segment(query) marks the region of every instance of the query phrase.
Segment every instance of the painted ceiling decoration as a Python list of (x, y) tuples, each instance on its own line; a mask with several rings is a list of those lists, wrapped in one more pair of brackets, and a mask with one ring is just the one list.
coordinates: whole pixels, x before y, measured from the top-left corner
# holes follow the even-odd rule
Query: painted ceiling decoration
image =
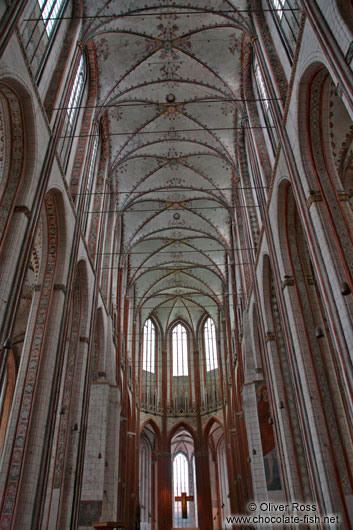
[(106, 114), (109, 122), (110, 174), (117, 197), (116, 210), (121, 219), (120, 266), (129, 266), (129, 281), (137, 301), (136, 308), (141, 312), (142, 322), (153, 315), (165, 329), (176, 319), (183, 319), (195, 329), (200, 317), (206, 312), (216, 320), (228, 286), (227, 261), (232, 244), (232, 226), (236, 221), (233, 190), (237, 169), (237, 121), (242, 114), (241, 93), (241, 70), (244, 42), (252, 33), (245, 0), (228, 1), (223, 0), (180, 2), (141, 0), (85, 3), (83, 42), (92, 41), (95, 47), (99, 82), (96, 121)]

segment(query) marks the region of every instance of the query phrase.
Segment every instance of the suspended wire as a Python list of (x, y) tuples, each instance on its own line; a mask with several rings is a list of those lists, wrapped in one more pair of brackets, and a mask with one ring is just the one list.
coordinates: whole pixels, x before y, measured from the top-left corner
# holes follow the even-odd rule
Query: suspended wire
[[(181, 267), (166, 266), (167, 264), (152, 265), (146, 266), (131, 266), (128, 270), (135, 270), (150, 269), (154, 271), (156, 270), (173, 271), (177, 271), (177, 272), (186, 270), (204, 268), (206, 269), (210, 267), (220, 268), (226, 266), (226, 264), (196, 264), (190, 263), (190, 265)], [(101, 270), (110, 269), (112, 267), (101, 267)], [(245, 263), (235, 264), (236, 265), (243, 265), (251, 263)], [(179, 262), (173, 262), (176, 263), (181, 263)], [(117, 268), (116, 266), (112, 268)]]
[[(178, 208), (170, 208), (166, 207), (159, 210), (157, 209), (149, 209), (127, 210), (103, 210), (99, 211), (95, 210), (87, 210), (82, 213), (95, 213), (99, 214), (108, 213), (130, 213), (153, 212), (158, 212), (160, 213), (174, 211), (183, 212), (183, 211), (191, 213), (197, 213), (196, 210), (214, 210), (216, 209), (227, 210), (227, 208), (222, 206), (206, 207), (196, 207), (194, 211), (186, 206), (182, 206)], [(241, 208), (260, 208), (260, 205), (238, 205), (233, 207), (236, 209)], [(199, 199), (192, 199), (195, 200), (201, 200)]]
[[(132, 191), (127, 190), (123, 191), (99, 192), (84, 192), (72, 193), (71, 196), (90, 195), (119, 195), (123, 194), (127, 195), (138, 194), (143, 194), (156, 192), (161, 193), (169, 193), (177, 191), (179, 192), (190, 191), (206, 192), (211, 191), (231, 191), (239, 189), (268, 189), (270, 186), (237, 186), (233, 187), (211, 188), (203, 188), (201, 189), (189, 187), (190, 188), (180, 187), (174, 186), (173, 188), (163, 189)], [(199, 200), (197, 199), (191, 199), (194, 200)]]
[[(172, 104), (156, 102), (146, 102), (120, 103), (118, 102), (110, 104), (98, 105), (82, 105), (75, 107), (62, 106), (56, 107), (48, 107), (47, 110), (54, 111), (76, 109), (94, 109), (98, 108), (103, 109), (121, 107), (145, 107), (150, 106), (165, 107), (166, 111), (169, 106), (176, 107), (182, 105), (186, 105), (204, 103), (228, 103), (226, 102), (234, 103), (238, 102), (242, 103), (246, 102), (246, 103), (270, 101), (282, 101), (282, 98), (277, 97), (273, 98), (266, 97), (268, 98), (229, 98), (215, 99), (211, 98), (207, 99), (197, 99), (180, 102), (173, 102)], [(168, 79), (159, 82), (163, 83), (167, 83)]]
[[(264, 8), (258, 9), (251, 8), (247, 9), (217, 10), (216, 11), (210, 10), (186, 11), (164, 12), (146, 12), (130, 13), (99, 15), (64, 16), (57, 16), (42, 18), (44, 17), (31, 18), (23, 19), (23, 22), (34, 21), (64, 20), (78, 20), (122, 18), (133, 17), (139, 17), (171, 15), (198, 15), (209, 14), (216, 15), (225, 13), (226, 14), (230, 13), (235, 15), (238, 13), (265, 12), (292, 11), (300, 11), (300, 8), (283, 8), (279, 9), (271, 8)], [(171, 6), (160, 6), (160, 9), (167, 9)], [(180, 7), (181, 10), (186, 8)]]
[[(215, 252), (227, 252), (224, 248), (220, 249), (210, 249), (190, 250), (176, 251), (178, 250), (164, 251), (158, 251), (158, 249), (155, 249), (148, 252), (147, 251), (143, 252), (142, 251), (130, 252), (106, 252), (96, 253), (93, 255), (118, 255), (122, 256), (126, 255), (149, 254), (153, 255), (160, 254), (168, 254), (177, 252), (186, 253), (192, 253)], [(236, 251), (251, 250), (256, 250), (256, 247), (245, 247), (243, 248), (237, 248), (231, 249)], [(188, 243), (180, 243), (188, 245)], [(176, 242), (171, 243), (173, 244)]]
[[(189, 293), (185, 293), (185, 296), (211, 296), (210, 294), (208, 294), (202, 293), (196, 291)], [(212, 295), (213, 296), (219, 297), (224, 296), (232, 296), (232, 293), (227, 292), (223, 292), (221, 293), (212, 293)], [(171, 292), (168, 294), (158, 293), (153, 296), (155, 297), (160, 297), (171, 296)], [(132, 299), (136, 300), (137, 299), (142, 299), (146, 297), (144, 296), (129, 296), (130, 300)], [(176, 297), (180, 296), (184, 296), (181, 294), (174, 293), (172, 296)], [(189, 289), (192, 287), (188, 287)], [(238, 293), (236, 294), (240, 294), (242, 293)]]
[[(243, 130), (243, 127), (233, 127), (211, 128), (205, 128), (191, 129), (172, 130), (152, 131), (139, 131), (123, 132), (115, 133), (109, 132), (109, 137), (114, 136), (120, 136), (148, 134), (172, 134), (188, 132), (197, 132), (220, 131), (226, 131)], [(59, 136), (58, 139), (77, 138), (84, 138), (99, 137), (100, 135), (98, 131), (97, 133), (83, 134), (78, 134)], [(275, 126), (269, 126), (250, 126), (246, 129), (266, 129), (275, 128)], [(169, 140), (166, 137), (165, 140)], [(176, 140), (174, 137), (172, 140)]]
[[(187, 270), (195, 268), (219, 267), (224, 265), (211, 265), (199, 264), (201, 265), (194, 264), (196, 265), (191, 265), (187, 267), (181, 267), (183, 268), (175, 267), (166, 268), (163, 270), (169, 270), (178, 272), (183, 270)], [(100, 270), (108, 270), (106, 269), (112, 270), (112, 269), (116, 270), (120, 267), (101, 267)], [(253, 263), (249, 262), (244, 262), (240, 263), (237, 263), (233, 264), (236, 266), (243, 265), (250, 265)], [(146, 268), (150, 269), (153, 268), (153, 266), (149, 266), (145, 267), (130, 267), (130, 269), (139, 269)], [(156, 265), (154, 267), (159, 269), (161, 267)]]

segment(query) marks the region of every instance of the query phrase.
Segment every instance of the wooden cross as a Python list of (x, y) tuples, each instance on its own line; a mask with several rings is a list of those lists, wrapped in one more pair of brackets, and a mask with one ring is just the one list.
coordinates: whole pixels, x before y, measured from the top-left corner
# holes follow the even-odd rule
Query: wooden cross
[(181, 495), (182, 496), (176, 496), (175, 499), (176, 502), (182, 502), (182, 518), (186, 519), (187, 517), (187, 501), (193, 501), (195, 497), (191, 496), (187, 496), (186, 492), (182, 492)]

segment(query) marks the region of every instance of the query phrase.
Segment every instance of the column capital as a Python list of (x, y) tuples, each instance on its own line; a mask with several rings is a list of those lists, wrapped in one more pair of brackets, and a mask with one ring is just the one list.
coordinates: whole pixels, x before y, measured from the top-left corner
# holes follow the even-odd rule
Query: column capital
[(293, 276), (285, 275), (284, 278), (281, 283), (281, 287), (282, 291), (287, 287), (290, 286), (294, 286), (294, 280)]
[(16, 205), (14, 209), (14, 212), (17, 213), (24, 213), (27, 218), (30, 218), (31, 216), (31, 212), (27, 206), (21, 205)]

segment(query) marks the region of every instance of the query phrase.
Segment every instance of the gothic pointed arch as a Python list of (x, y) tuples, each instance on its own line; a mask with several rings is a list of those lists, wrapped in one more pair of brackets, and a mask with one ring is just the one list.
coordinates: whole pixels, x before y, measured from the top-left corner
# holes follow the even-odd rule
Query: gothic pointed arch
[[(296, 324), (300, 351), (297, 356), (303, 355), (305, 359), (302, 383), (305, 387), (310, 377), (310, 392), (313, 402), (317, 403), (314, 414), (318, 419), (312, 427), (312, 436), (317, 436), (321, 440), (326, 438), (331, 448), (330, 463), (333, 470), (333, 474), (339, 482), (338, 487), (340, 494), (338, 502), (342, 505), (341, 509), (349, 525), (349, 520), (347, 500), (352, 490), (352, 471), (350, 463), (350, 448), (344, 446), (346, 437), (345, 431), (346, 421), (340, 422), (341, 412), (337, 411), (347, 410), (344, 402), (346, 398), (340, 389), (344, 387), (345, 383), (342, 379), (338, 370), (339, 356), (335, 346), (331, 330), (327, 325), (327, 316), (325, 312), (325, 304), (320, 291), (318, 278), (312, 260), (292, 188), (288, 181), (284, 180), (281, 184), (279, 191), (279, 218), (285, 218), (287, 223), (279, 225), (279, 234), (286, 240), (283, 246), (287, 280), (286, 293), (291, 303), (287, 306), (297, 313)], [(313, 401), (316, 394), (318, 399)]]
[(300, 124), (303, 135), (301, 142), (302, 155), (308, 182), (308, 194), (307, 205), (311, 214), (318, 216), (317, 227), (325, 221), (330, 227), (325, 236), (329, 245), (333, 245), (337, 250), (337, 255), (340, 259), (334, 259), (331, 266), (333, 274), (342, 276), (352, 288), (352, 265), (353, 261), (352, 248), (353, 229), (350, 193), (352, 178), (352, 159), (351, 155), (352, 131), (352, 121), (347, 108), (345, 106), (328, 70), (323, 64), (315, 63), (308, 68), (303, 78), (302, 86), (307, 88), (307, 96), (305, 101), (301, 100), (300, 109), (306, 109), (308, 118), (306, 123)]

